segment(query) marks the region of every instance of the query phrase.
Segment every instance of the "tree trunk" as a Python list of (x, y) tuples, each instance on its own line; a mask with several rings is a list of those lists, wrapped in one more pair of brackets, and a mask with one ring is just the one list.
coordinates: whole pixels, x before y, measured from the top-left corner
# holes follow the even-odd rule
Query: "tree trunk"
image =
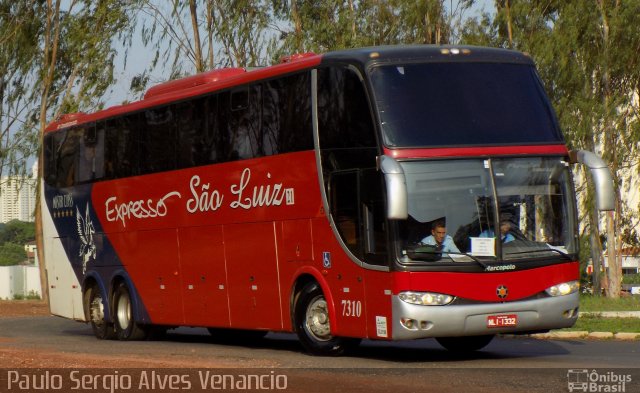
[[(612, 120), (611, 110), (613, 93), (611, 85), (609, 65), (610, 58), (610, 28), (605, 5), (603, 0), (599, 0), (598, 3), (601, 17), (602, 29), (603, 62), (602, 69), (602, 85), (604, 105), (604, 152), (609, 155), (609, 163), (615, 184), (619, 184), (618, 171), (618, 160), (616, 152), (617, 137), (615, 127)], [(616, 186), (616, 210), (613, 212), (607, 212), (607, 258), (608, 266), (607, 273), (608, 285), (606, 293), (608, 298), (618, 298), (620, 294), (621, 267), (618, 263), (618, 252), (616, 243), (615, 226), (615, 220), (620, 210), (620, 202), (619, 190)]]
[(195, 64), (196, 72), (200, 73), (204, 71), (204, 62), (202, 57), (201, 42), (199, 32), (198, 20), (197, 11), (197, 5), (195, 0), (189, 0), (190, 12), (192, 24), (194, 40)]
[(601, 295), (602, 291), (602, 287), (600, 277), (602, 262), (601, 258), (602, 254), (602, 247), (599, 236), (598, 212), (595, 207), (591, 210), (590, 219), (590, 233), (591, 255), (593, 266), (592, 280), (593, 292), (594, 295)]
[(606, 296), (610, 298), (620, 298), (621, 280), (621, 268), (618, 264), (615, 230), (614, 232), (614, 216), (615, 212), (607, 212), (607, 240), (608, 268), (607, 272), (608, 284)]

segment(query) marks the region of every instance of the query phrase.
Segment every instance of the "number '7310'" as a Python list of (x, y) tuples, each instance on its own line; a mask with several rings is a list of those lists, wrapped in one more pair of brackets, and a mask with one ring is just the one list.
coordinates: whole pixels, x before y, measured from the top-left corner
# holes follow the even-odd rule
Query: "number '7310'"
[(360, 317), (362, 312), (362, 305), (361, 301), (351, 300), (341, 300), (342, 308), (342, 315), (348, 317)]

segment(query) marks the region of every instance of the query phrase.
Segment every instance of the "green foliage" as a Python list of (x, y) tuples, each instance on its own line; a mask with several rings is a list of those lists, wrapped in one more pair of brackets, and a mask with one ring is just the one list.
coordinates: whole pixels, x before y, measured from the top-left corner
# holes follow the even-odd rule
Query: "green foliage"
[[(455, 41), (456, 25), (464, 11), (471, 7), (473, 0), (450, 2), (441, 0), (433, 1), (413, 1), (409, 2), (400, 0), (380, 1), (334, 0), (313, 1), (291, 0), (286, 2), (273, 1), (274, 13), (282, 22), (281, 34), (271, 45), (270, 52), (275, 59), (284, 54), (313, 51), (320, 53), (332, 50), (377, 45), (402, 44), (447, 44)], [(454, 9), (446, 8), (455, 5)]]
[(0, 246), (0, 266), (5, 266), (16, 265), (26, 260), (27, 256), (24, 246), (12, 243), (5, 243)]
[[(622, 281), (623, 284), (640, 284), (640, 273), (631, 275), (633, 274), (624, 275)], [(640, 304), (638, 309), (640, 310)]]
[(14, 294), (14, 300), (41, 300), (41, 298), (38, 293), (32, 290), (27, 294), (26, 295), (20, 294)]
[(34, 122), (32, 118), (24, 115), (32, 108), (37, 95), (37, 85), (34, 76), (34, 70), (37, 65), (37, 54), (39, 50), (38, 38), (42, 29), (42, 21), (39, 16), (43, 8), (41, 3), (25, 0), (0, 0), (0, 172), (4, 175), (23, 175), (27, 173), (27, 157), (32, 156), (37, 148), (37, 139), (33, 129)]
[[(61, 1), (61, 9), (58, 18), (53, 18), (50, 34), (53, 40), (49, 41), (51, 51), (57, 41), (57, 49), (54, 67), (55, 71), (47, 99), (50, 117), (55, 117), (57, 114), (96, 110), (101, 108), (101, 99), (114, 82), (114, 60), (116, 56), (115, 44), (117, 40), (126, 41), (129, 37), (133, 22), (131, 10), (136, 6), (137, 1), (107, 0), (96, 2), (86, 0), (68, 3)], [(55, 7), (60, 0), (53, 3)], [(44, 68), (50, 65), (44, 64)]]
[(0, 230), (0, 244), (8, 243), (12, 243), (24, 246), (28, 242), (35, 240), (35, 225), (31, 222), (24, 222), (17, 220), (12, 220), (4, 225)]
[(13, 220), (5, 224), (0, 227), (0, 266), (6, 266), (19, 264), (23, 262), (27, 259), (27, 255), (23, 245), (35, 239), (35, 227), (34, 223), (22, 222), (17, 220)]

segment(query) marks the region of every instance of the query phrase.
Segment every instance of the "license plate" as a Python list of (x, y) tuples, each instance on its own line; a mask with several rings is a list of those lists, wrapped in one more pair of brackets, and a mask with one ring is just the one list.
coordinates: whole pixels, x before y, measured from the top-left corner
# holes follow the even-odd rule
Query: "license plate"
[(513, 327), (517, 326), (517, 314), (509, 314), (507, 315), (491, 315), (487, 317), (487, 328)]

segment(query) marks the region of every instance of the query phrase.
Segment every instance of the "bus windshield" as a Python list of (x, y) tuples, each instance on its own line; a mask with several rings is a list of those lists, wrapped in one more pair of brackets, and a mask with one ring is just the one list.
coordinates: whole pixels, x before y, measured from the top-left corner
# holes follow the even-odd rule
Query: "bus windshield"
[[(536, 259), (565, 260), (576, 257), (577, 247), (574, 237), (576, 221), (568, 163), (557, 157), (533, 157), (529, 158), (474, 159), (401, 162), (406, 175), (409, 199), (409, 218), (398, 222), (399, 260), (406, 264), (470, 262), (489, 263), (499, 261), (513, 262)], [(438, 243), (433, 241), (436, 231), (446, 232), (445, 248), (436, 249), (435, 245), (444, 243), (440, 238)]]
[(428, 63), (384, 65), (371, 68), (370, 75), (382, 127), (383, 141), (387, 147), (431, 147), (438, 146), (530, 144), (563, 143), (563, 139), (548, 101), (533, 66), (524, 64), (484, 63)]

